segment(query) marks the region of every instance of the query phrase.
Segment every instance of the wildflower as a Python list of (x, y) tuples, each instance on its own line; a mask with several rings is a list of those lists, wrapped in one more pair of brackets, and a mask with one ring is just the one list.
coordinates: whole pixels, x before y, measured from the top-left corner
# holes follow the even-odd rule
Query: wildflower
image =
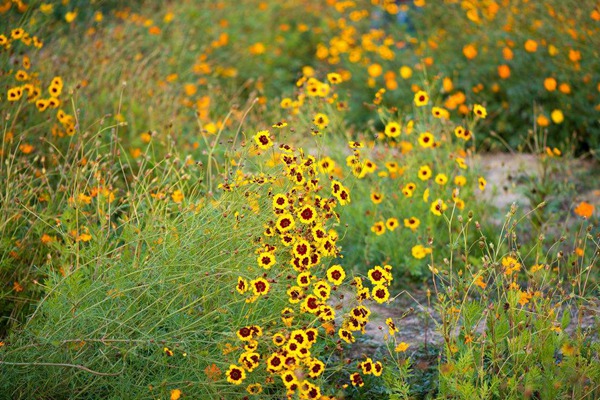
[(525, 42), (524, 46), (526, 51), (532, 53), (537, 51), (538, 44), (537, 43), (537, 42), (531, 39), (529, 39)]
[(371, 228), (371, 231), (375, 233), (378, 237), (379, 236), (385, 233), (386, 227), (385, 229), (385, 225), (383, 222), (379, 221), (380, 222), (376, 222)]
[(256, 384), (252, 384), (248, 385), (246, 389), (249, 394), (259, 394), (261, 393), (263, 389), (261, 384), (259, 383), (254, 383)]
[(487, 285), (483, 280), (483, 277), (480, 275), (478, 275), (474, 282), (475, 285), (483, 289), (484, 289), (488, 286)]
[(413, 257), (417, 259), (421, 259), (432, 252), (431, 248), (427, 248), (421, 245), (416, 245), (412, 247), (411, 252)]
[(236, 286), (236, 290), (241, 294), (244, 294), (248, 289), (248, 284), (247, 280), (241, 277), (238, 277), (238, 281)]
[(556, 124), (559, 124), (563, 122), (564, 120), (564, 116), (561, 110), (557, 109), (556, 109), (552, 111), (551, 116), (552, 121)]
[(337, 84), (342, 83), (343, 80), (340, 74), (336, 73), (329, 73), (328, 75), (327, 73), (327, 78), (330, 83), (334, 85)]
[(319, 113), (318, 112), (313, 119), (313, 123), (320, 129), (325, 129), (329, 123), (329, 119), (325, 114)]
[(9, 89), (7, 93), (7, 99), (10, 101), (17, 101), (22, 98), (23, 91), (21, 87), (15, 87), (10, 89)]
[(286, 208), (289, 206), (289, 202), (288, 197), (282, 194), (276, 194), (273, 198), (273, 208), (275, 209), (279, 209), (281, 210)]
[(364, 386), (364, 382), (360, 374), (358, 373), (354, 373), (350, 375), (350, 379), (353, 386), (357, 386), (360, 387)]
[(268, 252), (263, 252), (257, 257), (257, 261), (260, 266), (266, 269), (268, 269), (272, 267), (276, 262), (275, 257), (272, 253)]
[(395, 348), (395, 351), (398, 352), (404, 352), (408, 349), (410, 345), (404, 342), (400, 342)]
[(256, 133), (254, 137), (255, 142), (259, 148), (264, 150), (268, 149), (273, 146), (273, 143), (269, 135), (269, 131), (265, 130)]
[(428, 180), (432, 176), (432, 172), (430, 167), (426, 165), (419, 167), (418, 176), (420, 180), (424, 181)]
[(407, 79), (411, 78), (413, 72), (411, 68), (407, 66), (402, 66), (399, 70), (401, 77), (406, 80)]
[(505, 65), (502, 65), (498, 66), (498, 74), (501, 79), (507, 79), (510, 77), (511, 73), (510, 67), (509, 66), (504, 64)]
[(587, 219), (591, 218), (595, 208), (593, 204), (583, 201), (574, 209), (575, 214), (579, 216)]
[(300, 239), (295, 242), (292, 248), (294, 256), (299, 258), (306, 257), (310, 256), (310, 251), (311, 251), (309, 242), (303, 239)]
[(545, 265), (543, 264), (535, 264), (537, 265), (533, 265), (530, 270), (532, 274), (533, 273), (534, 273), (545, 268)]
[(401, 125), (396, 122), (389, 122), (385, 127), (385, 128), (384, 132), (386, 136), (393, 138), (399, 136), (401, 133)]
[(414, 98), (414, 102), (417, 107), (419, 107), (427, 105), (429, 100), (429, 97), (427, 93), (423, 91), (419, 91), (415, 94)]
[(298, 385), (298, 379), (293, 371), (289, 370), (283, 372), (280, 376), (284, 384), (287, 388), (289, 388), (295, 385)]
[(276, 227), (280, 233), (284, 233), (291, 230), (295, 227), (295, 222), (291, 214), (287, 213), (283, 213), (277, 220), (275, 224)]
[(567, 342), (565, 342), (561, 347), (561, 351), (564, 356), (572, 356), (576, 354), (577, 353), (577, 349), (571, 344)]
[(265, 295), (269, 292), (270, 286), (269, 282), (265, 279), (261, 277), (250, 281), (250, 285), (252, 288), (253, 292), (255, 296), (264, 295)]
[(476, 104), (475, 103), (473, 110), (474, 114), (478, 117), (484, 119), (485, 119), (487, 115), (487, 111), (482, 105)]
[(557, 83), (556, 79), (552, 77), (549, 77), (544, 80), (544, 86), (547, 91), (555, 91), (557, 87)]
[(393, 279), (391, 273), (384, 268), (380, 266), (376, 266), (368, 271), (368, 277), (373, 285), (386, 285)]
[(384, 198), (384, 196), (382, 193), (376, 192), (372, 192), (370, 196), (371, 200), (374, 204), (380, 204)]
[(180, 389), (173, 389), (175, 390), (171, 390), (170, 395), (170, 400), (179, 400), (181, 396), (182, 393)]
[(246, 373), (245, 373), (244, 369), (232, 364), (231, 364), (227, 372), (226, 371), (227, 381), (233, 384), (237, 385), (241, 384), (246, 377)]
[(398, 219), (396, 218), (390, 218), (386, 220), (386, 228), (390, 231), (394, 231), (399, 225)]
[(355, 339), (351, 331), (341, 328), (343, 329), (339, 329), (338, 332), (339, 337), (347, 343), (354, 343)]
[(180, 190), (175, 190), (172, 194), (171, 196), (173, 201), (178, 204), (182, 202), (184, 198), (183, 192)]
[(487, 182), (484, 177), (479, 177), (478, 180), (478, 185), (480, 190), (484, 192)]
[(326, 156), (320, 160), (318, 164), (319, 166), (320, 171), (326, 174), (330, 174), (334, 172), (335, 170), (335, 162), (331, 158)]
[(418, 139), (419, 145), (424, 148), (429, 148), (433, 147), (435, 140), (433, 135), (429, 132), (423, 132), (425, 133), (421, 133)]
[(383, 303), (389, 299), (390, 294), (386, 286), (380, 285), (376, 285), (372, 290), (371, 295), (374, 300), (378, 303)]
[(463, 54), (467, 59), (471, 60), (476, 57), (478, 53), (476, 47), (472, 44), (468, 44), (463, 47)]
[(282, 121), (278, 122), (272, 125), (273, 128), (277, 128), (279, 129), (287, 126), (289, 124), (285, 123), (287, 122)]
[(310, 205), (305, 205), (297, 212), (297, 216), (303, 224), (308, 224), (314, 221), (316, 217), (316, 212), (315, 208)]
[(404, 223), (405, 227), (406, 227), (412, 230), (412, 231), (416, 231), (416, 230), (420, 224), (420, 220), (419, 219), (415, 217), (410, 217), (412, 218), (404, 219)]
[(436, 118), (450, 119), (449, 118), (450, 116), (448, 111), (446, 109), (439, 107), (433, 107), (432, 110), (432, 115)]
[(317, 359), (313, 359), (309, 366), (309, 376), (312, 378), (316, 378), (322, 374), (325, 368), (325, 366), (323, 362)]
[(342, 266), (340, 265), (333, 265), (326, 271), (327, 278), (330, 282), (336, 285), (340, 285), (346, 276), (345, 272)]
[(441, 173), (439, 174), (437, 174), (434, 180), (439, 185), (444, 185), (447, 183), (448, 179), (446, 175)]

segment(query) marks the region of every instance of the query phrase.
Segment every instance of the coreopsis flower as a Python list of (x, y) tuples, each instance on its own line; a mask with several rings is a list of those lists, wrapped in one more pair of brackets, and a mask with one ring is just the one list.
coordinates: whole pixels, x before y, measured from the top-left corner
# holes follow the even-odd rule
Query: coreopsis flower
[(419, 91), (415, 94), (414, 98), (414, 102), (417, 107), (419, 107), (424, 106), (428, 104), (429, 98), (428, 94), (424, 91)]
[(407, 219), (404, 219), (404, 226), (412, 230), (412, 231), (416, 231), (420, 224), (420, 220), (418, 218), (414, 217), (411, 217)]
[(233, 384), (237, 385), (241, 384), (246, 377), (246, 374), (243, 368), (239, 367), (235, 365), (231, 364), (227, 372), (226, 373), (227, 381)]
[(482, 105), (476, 104), (475, 103), (473, 110), (474, 114), (478, 117), (484, 119), (486, 118), (487, 114), (487, 110)]
[(345, 272), (342, 266), (340, 265), (333, 265), (326, 271), (327, 278), (330, 282), (336, 285), (340, 285), (346, 276)]
[(396, 122), (390, 122), (385, 126), (385, 130), (384, 131), (385, 135), (389, 137), (394, 138), (400, 135), (401, 133), (401, 125)]
[(424, 148), (429, 148), (433, 147), (435, 140), (434, 136), (429, 132), (423, 132), (425, 133), (421, 133), (418, 139), (419, 145)]
[(268, 149), (273, 146), (273, 142), (270, 137), (269, 132), (270, 131), (264, 130), (256, 133), (254, 137), (254, 140), (256, 144), (259, 148), (264, 150)]

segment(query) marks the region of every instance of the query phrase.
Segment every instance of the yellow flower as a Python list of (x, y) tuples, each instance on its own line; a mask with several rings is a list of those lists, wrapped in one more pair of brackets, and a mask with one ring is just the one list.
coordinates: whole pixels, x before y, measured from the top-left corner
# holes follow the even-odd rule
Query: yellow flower
[(432, 172), (430, 167), (426, 165), (419, 167), (418, 178), (424, 181), (429, 179), (432, 175)]
[(319, 113), (318, 112), (313, 119), (313, 123), (320, 129), (325, 129), (329, 123), (329, 119), (326, 114)]
[(560, 109), (556, 109), (552, 111), (551, 116), (552, 121), (556, 124), (559, 124), (563, 122), (564, 120), (564, 116), (561, 110)]
[(402, 66), (399, 71), (402, 78), (406, 80), (412, 77), (413, 72), (411, 68), (407, 66)]
[(418, 107), (424, 106), (428, 104), (429, 98), (428, 94), (426, 92), (422, 91), (417, 91), (419, 92), (415, 93), (414, 100), (415, 105)]
[(172, 194), (171, 196), (173, 201), (178, 204), (182, 202), (184, 198), (184, 195), (182, 191), (180, 190), (175, 190)]
[(443, 211), (447, 210), (448, 207), (443, 200), (439, 198), (434, 201), (431, 204), (430, 210), (434, 215), (441, 216)]
[(478, 185), (480, 190), (484, 192), (487, 182), (484, 177), (479, 177), (478, 180)]
[(395, 352), (404, 352), (408, 349), (410, 345), (404, 342), (400, 342), (395, 348)]
[(65, 19), (67, 23), (70, 23), (74, 21), (77, 16), (77, 10), (75, 10), (73, 11), (67, 12), (65, 15)]
[(384, 132), (386, 136), (391, 137), (396, 137), (400, 135), (401, 133), (401, 125), (396, 122), (391, 122), (386, 125), (385, 130)]
[(264, 130), (256, 133), (254, 137), (255, 142), (259, 148), (264, 150), (268, 149), (273, 146), (273, 142), (270, 137), (269, 132), (270, 131)]
[(378, 237), (379, 236), (385, 233), (386, 229), (384, 222), (378, 221), (380, 222), (376, 222), (371, 228), (371, 231), (375, 233)]
[(487, 111), (486, 108), (481, 105), (477, 104), (475, 104), (473, 110), (474, 114), (478, 117), (484, 119), (485, 119), (487, 115)]

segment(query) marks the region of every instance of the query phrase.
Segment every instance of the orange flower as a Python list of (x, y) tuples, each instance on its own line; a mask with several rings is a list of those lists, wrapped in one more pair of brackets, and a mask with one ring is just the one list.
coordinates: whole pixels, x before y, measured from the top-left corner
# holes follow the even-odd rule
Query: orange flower
[(478, 53), (476, 48), (473, 44), (469, 44), (463, 47), (463, 53), (466, 58), (470, 60), (476, 57)]
[(577, 215), (585, 218), (588, 219), (592, 216), (595, 207), (591, 204), (584, 201), (582, 201), (575, 209), (574, 211)]
[(525, 47), (526, 52), (530, 52), (532, 53), (537, 51), (537, 49), (538, 45), (536, 41), (529, 39), (525, 42), (524, 48)]
[(505, 79), (509, 78), (511, 73), (510, 68), (508, 65), (502, 65), (498, 66), (498, 73), (500, 77), (500, 78)]

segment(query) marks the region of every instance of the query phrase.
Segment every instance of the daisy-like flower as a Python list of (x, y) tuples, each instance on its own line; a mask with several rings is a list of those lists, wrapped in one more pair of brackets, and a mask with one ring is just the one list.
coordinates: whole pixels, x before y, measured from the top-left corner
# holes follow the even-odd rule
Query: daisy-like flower
[(350, 331), (346, 329), (339, 329), (338, 332), (338, 336), (347, 343), (354, 343), (355, 341), (355, 339), (351, 331)]
[(270, 285), (268, 281), (261, 277), (251, 281), (250, 284), (251, 287), (255, 296), (264, 295), (268, 293), (270, 289)]
[(279, 209), (281, 210), (287, 208), (289, 205), (289, 201), (286, 195), (280, 194), (276, 194), (273, 198), (273, 208), (275, 209)]
[(231, 364), (227, 372), (226, 373), (227, 381), (233, 384), (237, 385), (241, 384), (246, 377), (246, 374), (243, 368), (239, 367), (235, 365)]
[(248, 289), (248, 284), (247, 280), (241, 277), (238, 277), (238, 281), (236, 286), (236, 290), (241, 294), (244, 294)]
[(371, 200), (374, 204), (379, 204), (383, 201), (384, 197), (385, 196), (381, 193), (377, 192), (372, 192), (370, 196)]
[(393, 231), (399, 226), (399, 222), (397, 218), (393, 218), (393, 217), (386, 220), (386, 227), (389, 231)]
[(306, 224), (308, 224), (314, 221), (316, 217), (316, 211), (314, 207), (310, 205), (305, 205), (297, 212), (297, 216), (300, 220), (302, 222)]
[(484, 192), (487, 182), (484, 177), (479, 177), (478, 180), (478, 185), (480, 190)]
[(277, 220), (275, 225), (279, 232), (283, 233), (287, 232), (291, 230), (295, 227), (295, 223), (294, 219), (291, 214), (287, 213), (283, 213)]
[(353, 386), (357, 386), (360, 387), (364, 386), (364, 382), (360, 374), (358, 373), (354, 373), (350, 375), (350, 379)]
[(487, 111), (486, 108), (481, 105), (477, 104), (475, 104), (473, 110), (474, 114), (478, 117), (484, 119), (485, 119), (487, 115)]
[(418, 107), (424, 106), (428, 104), (429, 98), (428, 94), (424, 91), (419, 91), (415, 93), (414, 100), (415, 105)]
[(407, 219), (404, 219), (404, 226), (414, 231), (418, 228), (420, 224), (420, 220), (418, 218), (414, 217), (411, 217)]
[(333, 265), (328, 269), (326, 273), (327, 277), (328, 280), (335, 285), (340, 285), (346, 277), (346, 273), (341, 265)]
[(389, 299), (390, 294), (389, 291), (386, 286), (381, 285), (377, 285), (372, 288), (371, 296), (377, 303), (381, 304), (385, 302)]
[(268, 252), (261, 252), (257, 258), (257, 261), (260, 266), (266, 269), (268, 269), (272, 267), (276, 262), (275, 256), (272, 253)]
[(430, 148), (434, 146), (435, 140), (434, 136), (429, 132), (423, 132), (425, 133), (421, 133), (418, 139), (419, 145), (424, 148)]
[(390, 122), (385, 126), (385, 130), (384, 131), (385, 135), (389, 137), (394, 138), (400, 135), (401, 133), (401, 125), (396, 122)]
[(385, 233), (386, 229), (385, 224), (384, 222), (378, 221), (371, 227), (371, 231), (375, 233), (378, 237), (379, 236)]
[(265, 130), (257, 132), (254, 136), (254, 140), (257, 146), (261, 149), (266, 150), (273, 146), (273, 142), (269, 134), (269, 131)]
[(419, 167), (418, 176), (420, 180), (425, 181), (431, 178), (432, 174), (431, 168), (428, 166), (426, 165)]
[(314, 125), (318, 127), (320, 129), (325, 129), (329, 123), (329, 119), (328, 116), (322, 113), (317, 113), (313, 119), (313, 121)]

